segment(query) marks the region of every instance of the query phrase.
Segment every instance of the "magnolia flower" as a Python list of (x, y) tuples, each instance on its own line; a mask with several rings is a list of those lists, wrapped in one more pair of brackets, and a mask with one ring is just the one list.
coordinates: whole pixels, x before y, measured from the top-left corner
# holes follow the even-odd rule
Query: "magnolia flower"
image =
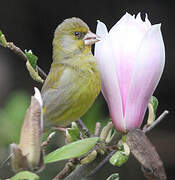
[(97, 27), (97, 34), (101, 37), (101, 41), (95, 44), (95, 56), (97, 57), (102, 83), (102, 92), (107, 102), (112, 120), (116, 129), (122, 132), (126, 132), (133, 128), (137, 128), (141, 126), (149, 100), (155, 89), (159, 81), (162, 74), (165, 62), (165, 52), (164, 45), (160, 28), (160, 24), (151, 25), (146, 14), (145, 22), (142, 20), (139, 13), (136, 18), (127, 13), (112, 27), (108, 34), (108, 32), (105, 24), (99, 21)]

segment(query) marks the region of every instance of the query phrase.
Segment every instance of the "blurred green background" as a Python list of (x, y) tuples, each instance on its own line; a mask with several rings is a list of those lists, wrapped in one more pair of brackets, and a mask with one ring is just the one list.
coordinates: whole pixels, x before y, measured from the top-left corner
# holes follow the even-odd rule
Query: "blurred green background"
[[(175, 25), (174, 18), (174, 5), (169, 1), (158, 0), (146, 1), (133, 0), (133, 1), (126, 0), (118, 1), (120, 0), (88, 1), (75, 0), (53, 1), (37, 1), (33, 0), (27, 1), (0, 0), (0, 28), (4, 33), (9, 41), (13, 41), (15, 44), (23, 49), (31, 50), (39, 57), (38, 64), (46, 72), (48, 72), (52, 61), (52, 40), (54, 31), (57, 26), (63, 19), (74, 16), (82, 18), (90, 27), (93, 32), (95, 32), (97, 18), (102, 21), (110, 28), (124, 15), (126, 11), (132, 14), (137, 14), (138, 12), (147, 13), (152, 24), (158, 23), (162, 22), (162, 32), (166, 49), (166, 64), (163, 76), (154, 94), (159, 100), (157, 115), (160, 115), (166, 109), (170, 110), (170, 115), (157, 127), (148, 134), (159, 153), (165, 165), (165, 168), (168, 176), (168, 180), (174, 180), (175, 162), (174, 154), (175, 146), (175, 116), (174, 112), (175, 102), (175, 86), (174, 81), (175, 73), (174, 69), (175, 65), (174, 40)], [(18, 144), (21, 125), (24, 118), (25, 112), (30, 102), (30, 98), (34, 93), (34, 85), (41, 89), (41, 85), (33, 81), (30, 77), (25, 67), (25, 63), (18, 57), (8, 50), (0, 47), (0, 179), (4, 179), (14, 175), (8, 162), (2, 163), (10, 155), (9, 145), (14, 142)], [(114, 167), (107, 163), (92, 179), (106, 179), (111, 173), (116, 172), (120, 173), (121, 180), (140, 180), (145, 179), (136, 160), (130, 157), (130, 161), (120, 168)], [(102, 122), (102, 124), (106, 124), (109, 118), (107, 106), (101, 94), (86, 115), (82, 118), (91, 131), (93, 132), (96, 120)], [(61, 162), (47, 165), (45, 171), (39, 173), (42, 180), (48, 180), (53, 178), (65, 164)], [(57, 133), (46, 152), (48, 152), (63, 145), (64, 141), (62, 134)]]

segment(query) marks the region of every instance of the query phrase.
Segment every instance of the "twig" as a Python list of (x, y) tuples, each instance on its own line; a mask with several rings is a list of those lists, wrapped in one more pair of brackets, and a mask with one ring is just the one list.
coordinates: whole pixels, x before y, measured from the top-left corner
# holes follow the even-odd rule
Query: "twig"
[(90, 137), (91, 135), (88, 129), (82, 121), (80, 118), (77, 122), (77, 123), (81, 130), (83, 130), (85, 133), (86, 137)]
[(96, 167), (106, 156), (107, 155), (102, 155), (98, 154), (97, 158), (92, 162), (87, 164), (82, 165), (78, 165), (74, 171), (67, 176), (64, 180), (82, 180), (87, 179), (87, 178)]
[(10, 160), (13, 155), (13, 153), (12, 153), (1, 163), (0, 168), (3, 168), (4, 164), (5, 164)]
[(98, 138), (100, 131), (101, 127), (101, 123), (99, 122), (96, 123), (95, 133), (94, 131), (94, 136), (97, 136)]
[(47, 77), (47, 75), (37, 64), (36, 67), (38, 71), (42, 76), (45, 80)]
[(168, 115), (169, 111), (165, 110), (152, 124), (145, 129), (143, 129), (143, 132), (146, 133), (153, 129), (157, 124), (158, 124)]
[(53, 180), (59, 180), (63, 179), (71, 173), (75, 168), (77, 164), (77, 161), (75, 160), (71, 160), (67, 163), (66, 164), (63, 170), (59, 172)]
[(94, 176), (97, 172), (104, 164), (108, 162), (111, 157), (117, 150), (115, 150), (111, 152), (105, 157), (106, 158), (102, 160), (95, 168), (88, 177), (90, 177)]
[(53, 132), (50, 134), (49, 135), (46, 140), (42, 143), (41, 147), (43, 148), (47, 146), (52, 138), (56, 133), (57, 132)]
[[(25, 54), (20, 48), (15, 45), (13, 45), (15, 44), (11, 42), (7, 42), (7, 47), (14, 53), (19, 56), (25, 61), (27, 61), (27, 58)], [(44, 79), (46, 79), (47, 75), (38, 65), (37, 68), (37, 69), (40, 74), (41, 74)]]

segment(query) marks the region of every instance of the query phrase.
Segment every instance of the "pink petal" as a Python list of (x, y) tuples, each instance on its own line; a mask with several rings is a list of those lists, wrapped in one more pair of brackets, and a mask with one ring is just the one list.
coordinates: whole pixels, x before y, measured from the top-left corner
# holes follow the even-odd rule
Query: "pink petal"
[[(109, 40), (108, 39), (108, 34), (104, 39), (99, 42), (95, 44), (95, 56), (96, 56), (100, 72), (102, 84), (102, 92), (108, 104), (111, 117), (117, 129), (124, 129), (126, 128), (124, 122), (122, 109), (122, 105), (120, 91), (119, 87), (118, 82), (117, 74), (115, 69), (114, 58), (111, 51), (111, 45)], [(100, 35), (100, 32), (104, 32), (104, 29), (100, 29), (100, 28), (104, 28), (104, 26), (101, 26), (102, 24), (98, 22), (97, 29), (97, 35)]]
[(137, 20), (132, 16), (130, 14), (126, 13), (113, 27), (109, 32), (109, 36), (113, 53), (115, 60), (115, 65), (119, 83), (119, 85), (121, 92), (123, 110), (124, 116), (125, 114), (125, 109), (128, 96), (128, 93), (132, 76), (134, 67), (136, 62), (135, 58), (142, 39), (147, 31), (148, 31), (149, 27), (145, 26), (143, 21), (141, 22), (140, 23), (141, 19), (137, 15)]
[(125, 111), (126, 116), (125, 119), (127, 127), (126, 127), (128, 130), (135, 127), (139, 127), (141, 125), (149, 100), (155, 89), (160, 79), (161, 75), (162, 74), (165, 62), (165, 52), (164, 45), (160, 29), (160, 24), (156, 25), (153, 25), (149, 31), (146, 34), (142, 42), (137, 54), (135, 67), (130, 89), (126, 106), (126, 113)]

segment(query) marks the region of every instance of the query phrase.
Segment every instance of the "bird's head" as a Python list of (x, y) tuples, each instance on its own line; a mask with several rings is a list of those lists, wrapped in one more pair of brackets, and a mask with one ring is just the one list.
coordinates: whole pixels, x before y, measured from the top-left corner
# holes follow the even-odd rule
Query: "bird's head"
[(80, 19), (78, 18), (73, 17), (65, 20), (56, 28), (53, 43), (53, 56), (55, 53), (55, 55), (59, 53), (66, 54), (64, 55), (69, 54), (73, 53), (73, 54), (81, 52), (85, 50), (90, 50), (90, 46), (96, 42), (99, 41), (99, 37), (95, 34), (91, 32), (87, 24)]

